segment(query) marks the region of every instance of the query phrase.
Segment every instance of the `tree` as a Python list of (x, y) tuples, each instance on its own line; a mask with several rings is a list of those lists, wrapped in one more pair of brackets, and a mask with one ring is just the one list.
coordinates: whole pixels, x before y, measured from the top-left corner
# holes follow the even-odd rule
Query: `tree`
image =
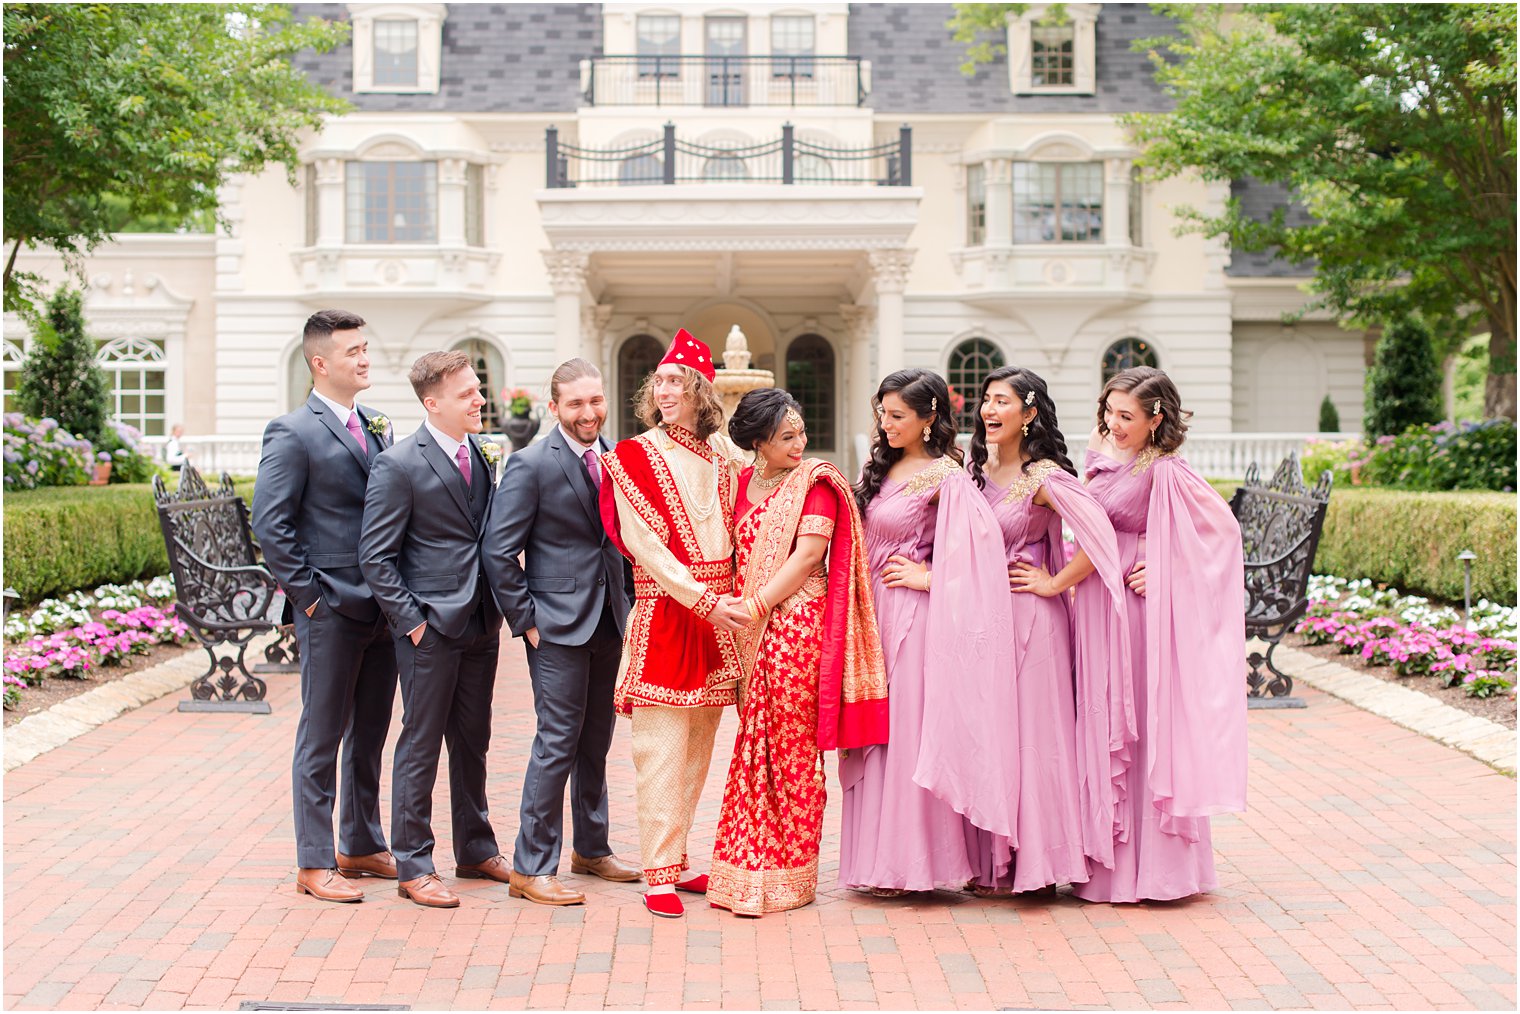
[(73, 435), (95, 443), (101, 441), (109, 411), (109, 387), (104, 372), (95, 363), (95, 344), (86, 334), (81, 294), (65, 287), (59, 290), (48, 303), (45, 318), (32, 321), (33, 343), (22, 369), (17, 392), (18, 404), (24, 414), (39, 418), (52, 418)]
[(1142, 160), (1158, 178), (1191, 172), (1214, 183), (1253, 179), (1283, 187), (1310, 212), (1306, 221), (1290, 223), (1281, 209), (1267, 221), (1253, 220), (1232, 200), (1221, 215), (1178, 209), (1193, 230), (1227, 238), (1236, 250), (1273, 252), (1294, 264), (1313, 265), (1311, 308), (1328, 307), (1345, 323), (1362, 326), (1417, 313), (1433, 325), (1442, 348), (1454, 348), (1467, 334), (1490, 331), (1485, 409), (1488, 416), (1516, 416), (1516, 6), (1496, 4), (1326, 4), (1249, 6), (1227, 14), (1221, 6), (1166, 5), (1179, 30), (1174, 37), (1148, 40), (1158, 81), (1176, 103), (1172, 112), (1126, 116), (1145, 152)]
[(4, 7), (4, 240), (8, 247), (3, 278), (5, 309), (28, 312), (39, 297), (36, 279), (14, 269), (21, 248), (52, 247), (78, 269), (81, 255), (109, 236), (113, 226), (134, 218), (188, 219), (216, 211), (219, 187), (232, 175), (258, 172), (271, 163), (284, 163), (294, 181), (299, 133), (348, 106), (315, 86), (289, 60), (303, 49), (328, 50), (346, 38), (347, 25), (314, 19), (298, 25), (283, 4), (96, 4), (9, 4)]
[(1337, 409), (1328, 392), (1322, 400), (1319, 410), (1319, 417), (1318, 428), (1321, 433), (1336, 433), (1340, 431), (1340, 419)]
[(1433, 351), (1430, 332), (1423, 323), (1413, 318), (1403, 318), (1390, 324), (1377, 344), (1373, 366), (1367, 376), (1367, 405), (1364, 421), (1364, 433), (1369, 437), (1398, 434), (1410, 426), (1439, 422), (1443, 418), (1442, 375)]

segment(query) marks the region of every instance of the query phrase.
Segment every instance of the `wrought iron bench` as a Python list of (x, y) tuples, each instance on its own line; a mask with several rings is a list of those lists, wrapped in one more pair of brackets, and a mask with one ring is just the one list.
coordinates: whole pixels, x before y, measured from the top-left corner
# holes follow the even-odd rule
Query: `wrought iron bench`
[[(1253, 462), (1231, 500), (1231, 508), (1241, 527), (1244, 547), (1247, 639), (1258, 638), (1269, 644), (1265, 655), (1253, 650), (1248, 656), (1248, 705), (1254, 707), (1304, 707), (1304, 699), (1292, 697), (1293, 678), (1276, 667), (1272, 656), (1283, 635), (1307, 610), (1309, 581), (1334, 478), (1328, 470), (1321, 475), (1312, 489), (1306, 486), (1296, 454), (1290, 453), (1278, 466), (1269, 483), (1262, 485), (1259, 465)], [(1261, 671), (1264, 664), (1271, 676)]]
[(234, 493), (231, 478), (224, 472), (217, 490), (210, 489), (194, 466), (187, 463), (180, 472), (179, 490), (170, 493), (160, 476), (153, 479), (154, 494), (176, 589), (175, 610), (207, 652), (210, 660), (208, 670), (191, 684), (191, 701), (179, 703), (180, 711), (237, 711), (267, 714), (266, 683), (247, 668), (246, 653), (252, 638), (279, 627), (269, 616), (279, 590), (274, 578), (258, 561), (246, 504)]

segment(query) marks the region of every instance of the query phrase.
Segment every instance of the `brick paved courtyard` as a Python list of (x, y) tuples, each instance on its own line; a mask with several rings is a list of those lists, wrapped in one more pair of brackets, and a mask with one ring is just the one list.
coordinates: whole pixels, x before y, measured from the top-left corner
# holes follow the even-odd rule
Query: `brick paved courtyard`
[[(16, 1008), (236, 1008), (241, 1001), (383, 1003), (428, 1008), (899, 1008), (1102, 1007), (1515, 1009), (1515, 782), (1475, 760), (1310, 689), (1308, 710), (1251, 714), (1252, 812), (1214, 822), (1221, 888), (1193, 901), (1124, 907), (1057, 901), (981, 900), (944, 892), (901, 900), (878, 900), (832, 887), (837, 861), (837, 781), (823, 853), (825, 891), (809, 909), (755, 921), (697, 907), (681, 922), (647, 916), (633, 887), (570, 876), (590, 896), (586, 907), (553, 910), (508, 898), (505, 886), (466, 880), (457, 911), (426, 911), (397, 898), (392, 884), (368, 880), (363, 905), (326, 905), (295, 894), (288, 765), (298, 706), (295, 676), (277, 676), (271, 683), (272, 716), (180, 715), (175, 694), (126, 714), (5, 775), (4, 1004)], [(497, 693), (491, 805), (499, 840), (510, 851), (520, 782), (532, 733), (531, 701), (520, 646), (506, 645)], [(622, 722), (612, 756), (614, 848), (637, 857), (627, 723)], [(709, 852), (735, 719), (726, 718), (693, 842), (698, 861)], [(440, 868), (450, 873), (447, 819), (440, 822)], [(444, 778), (434, 812), (448, 813)]]

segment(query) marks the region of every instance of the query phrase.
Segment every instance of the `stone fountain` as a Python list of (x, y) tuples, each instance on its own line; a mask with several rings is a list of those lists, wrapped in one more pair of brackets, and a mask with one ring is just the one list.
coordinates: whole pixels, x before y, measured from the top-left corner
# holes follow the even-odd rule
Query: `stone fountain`
[(737, 323), (731, 329), (727, 336), (721, 358), (724, 366), (716, 370), (714, 385), (722, 401), (725, 419), (731, 418), (740, 399), (749, 391), (761, 388), (774, 386), (775, 377), (773, 371), (750, 369), (751, 356), (746, 337)]

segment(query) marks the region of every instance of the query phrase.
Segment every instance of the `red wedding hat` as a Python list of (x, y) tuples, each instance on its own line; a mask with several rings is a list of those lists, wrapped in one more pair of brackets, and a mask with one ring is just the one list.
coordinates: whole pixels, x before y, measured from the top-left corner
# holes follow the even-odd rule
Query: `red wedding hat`
[(670, 365), (685, 366), (695, 370), (707, 378), (709, 382), (715, 382), (715, 371), (709, 347), (682, 328), (677, 331), (667, 352), (657, 366)]

